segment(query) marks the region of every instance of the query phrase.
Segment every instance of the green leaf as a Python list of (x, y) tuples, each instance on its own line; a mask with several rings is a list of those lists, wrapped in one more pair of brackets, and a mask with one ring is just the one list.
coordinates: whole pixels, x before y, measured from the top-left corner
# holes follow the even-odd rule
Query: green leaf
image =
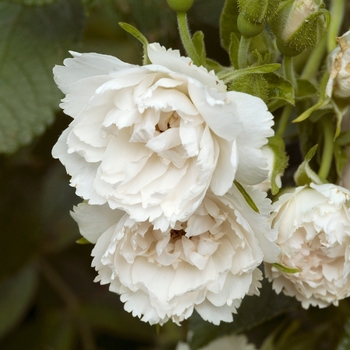
[(246, 296), (243, 300), (237, 314), (233, 314), (234, 320), (232, 323), (221, 323), (218, 327), (202, 320), (198, 314), (194, 314), (190, 319), (190, 330), (193, 331), (193, 336), (191, 342), (191, 349), (194, 350), (199, 349), (211, 341), (226, 334), (243, 332), (254, 328), (262, 323), (289, 311), (294, 310), (299, 307), (299, 302), (294, 298), (287, 297), (282, 293), (278, 295), (272, 290), (271, 285), (265, 278), (262, 282), (262, 287), (260, 290), (260, 296)]
[(83, 11), (79, 1), (62, 0), (50, 5), (39, 7), (29, 7), (15, 3), (0, 2), (0, 138), (0, 152), (10, 153), (15, 151), (22, 145), (30, 143), (34, 136), (41, 134), (53, 120), (54, 115), (53, 111), (58, 108), (60, 94), (53, 80), (52, 67), (57, 63), (61, 63), (63, 54), (71, 46), (72, 40), (78, 39), (82, 31), (83, 21)]
[(292, 84), (287, 80), (281, 76), (275, 73), (269, 73), (264, 75), (265, 80), (267, 81), (268, 87), (268, 94), (269, 100), (282, 100), (294, 105), (294, 90)]
[(247, 68), (236, 70), (225, 71), (221, 74), (217, 76), (226, 83), (229, 83), (241, 76), (246, 76), (250, 74), (264, 74), (273, 72), (280, 68), (281, 65), (277, 63), (270, 63), (272, 64), (268, 64), (259, 66), (252, 66)]
[(220, 17), (220, 33), (221, 43), (222, 47), (226, 49), (229, 53), (229, 49), (231, 42), (231, 33), (235, 33), (240, 38), (240, 34), (237, 27), (237, 20), (239, 11), (238, 10), (238, 0), (226, 0)]
[(229, 91), (237, 91), (246, 93), (261, 98), (265, 103), (268, 99), (268, 85), (265, 79), (263, 74), (249, 74), (245, 75), (239, 76), (230, 83), (229, 84)]
[(242, 195), (251, 208), (256, 212), (259, 213), (259, 210), (257, 206), (253, 200), (250, 196), (246, 191), (244, 188), (238, 181), (234, 180), (234, 183), (235, 185)]
[(326, 95), (326, 88), (329, 77), (329, 73), (325, 72), (321, 80), (319, 90), (319, 97), (317, 103), (312, 106), (305, 111), (293, 121), (294, 123), (303, 121), (308, 118), (309, 118), (312, 113), (318, 109), (322, 108), (323, 107), (329, 103), (330, 99), (330, 97)]
[(300, 165), (294, 175), (294, 178), (295, 182), (298, 186), (307, 185), (311, 183), (312, 182), (316, 184), (323, 184), (323, 182), (320, 178), (311, 168), (309, 164), (309, 163), (314, 156), (318, 147), (318, 145), (313, 146), (306, 155), (304, 160)]
[(0, 338), (1, 338), (16, 325), (26, 312), (33, 298), (37, 285), (37, 275), (35, 267), (32, 265), (28, 265), (13, 276), (3, 281), (0, 285)]
[(147, 51), (148, 41), (146, 38), (138, 29), (131, 25), (127, 23), (121, 22), (119, 22), (120, 27), (137, 39), (143, 46), (143, 63), (144, 65), (149, 64), (151, 63), (148, 57)]
[(310, 81), (302, 79), (297, 79), (297, 88), (298, 86), (297, 92), (297, 96), (295, 96), (299, 99), (305, 99), (311, 97), (312, 97), (317, 93), (317, 89), (316, 88)]

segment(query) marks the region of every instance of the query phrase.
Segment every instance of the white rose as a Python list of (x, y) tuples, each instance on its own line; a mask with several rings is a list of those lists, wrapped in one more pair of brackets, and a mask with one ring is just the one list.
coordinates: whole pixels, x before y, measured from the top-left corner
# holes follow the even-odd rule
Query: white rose
[(72, 53), (73, 57), (64, 61), (65, 66), (55, 66), (54, 71), (55, 79), (59, 87), (66, 95), (61, 105), (65, 113), (72, 117), (73, 121), (63, 133), (53, 149), (53, 156), (62, 162), (71, 176), (71, 185), (76, 187), (76, 193), (91, 204), (108, 204), (113, 209), (117, 208), (127, 211), (135, 221), (151, 220), (156, 228), (167, 229), (169, 224), (173, 226), (177, 220), (184, 221), (197, 209), (209, 187), (217, 195), (223, 195), (229, 190), (234, 179), (244, 184), (257, 184), (266, 178), (266, 162), (261, 153), (261, 148), (273, 134), (271, 114), (262, 100), (247, 94), (226, 90), (226, 85), (205, 68), (194, 66), (189, 58), (181, 57), (178, 51), (167, 50), (158, 44), (149, 44), (148, 55), (152, 64), (144, 66), (130, 65), (114, 57), (92, 53), (88, 54)]
[(292, 273), (286, 273), (266, 264), (265, 271), (269, 279), (273, 281), (273, 287), (279, 294), (282, 290), (286, 295), (294, 296), (301, 302), (303, 307), (307, 309), (310, 305), (324, 307), (332, 304), (337, 305), (339, 300), (350, 296), (350, 220), (350, 191), (333, 184), (327, 184), (319, 185), (311, 184), (311, 187), (298, 187), (293, 192), (282, 195), (275, 204), (275, 209), (272, 215), (273, 221), (272, 225), (278, 232), (278, 238), (277, 243), (281, 249), (279, 263), (290, 268), (300, 268), (302, 272)]
[(328, 58), (328, 69), (330, 73), (330, 77), (326, 88), (326, 92), (327, 96), (331, 97), (333, 93), (336, 97), (343, 98), (350, 98), (350, 30), (337, 39), (339, 46), (336, 47), (330, 54)]
[[(239, 335), (234, 334), (230, 335), (223, 336), (211, 342), (206, 346), (199, 349), (200, 350), (256, 350), (255, 345), (248, 343), (247, 337), (243, 334)], [(191, 350), (189, 345), (185, 343), (178, 343), (176, 350)]]
[[(156, 229), (149, 221), (137, 222), (119, 210), (113, 210), (106, 204), (98, 206), (81, 203), (72, 215), (79, 225), (81, 233), (86, 239), (96, 244), (92, 252), (94, 258), (92, 264), (98, 272), (98, 277), (94, 280), (109, 285), (110, 291), (120, 294), (126, 310), (146, 322), (163, 324), (171, 319), (178, 324), (192, 315), (194, 308), (204, 320), (217, 324), (221, 321), (229, 322), (233, 320), (232, 313), (236, 311), (245, 295), (258, 294), (262, 274), (258, 267), (262, 261), (275, 262), (280, 251), (273, 242), (276, 238), (276, 233), (270, 227), (268, 215), (271, 207), (270, 202), (260, 190), (249, 193), (260, 208), (262, 214), (257, 213), (251, 209), (239, 191), (234, 187), (229, 194), (219, 198), (209, 192), (193, 215), (185, 222), (177, 222), (174, 228), (163, 231)], [(89, 223), (94, 222), (93, 228)]]

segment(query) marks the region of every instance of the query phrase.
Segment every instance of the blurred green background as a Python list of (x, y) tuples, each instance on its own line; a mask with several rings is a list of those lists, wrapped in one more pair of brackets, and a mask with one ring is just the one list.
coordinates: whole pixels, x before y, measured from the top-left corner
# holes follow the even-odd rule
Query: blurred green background
[[(108, 292), (108, 287), (93, 282), (96, 274), (91, 267), (91, 245), (80, 245), (75, 242), (80, 238), (78, 229), (69, 212), (80, 200), (69, 185), (69, 179), (63, 166), (51, 157), (51, 148), (71, 120), (58, 109), (59, 101), (63, 97), (52, 80), (52, 66), (62, 63), (64, 58), (69, 56), (68, 50), (112, 54), (127, 62), (141, 64), (142, 46), (119, 27), (118, 22), (127, 22), (137, 27), (150, 41), (157, 41), (167, 47), (180, 48), (175, 15), (168, 7), (165, 0), (1, 0), (0, 5), (0, 281), (0, 349), (12, 350), (21, 349), (60, 350), (81, 349), (85, 350), (110, 349), (174, 349), (178, 340), (184, 340), (189, 329), (194, 333), (193, 349), (218, 336), (234, 331), (245, 332), (258, 345), (275, 331), (280, 332), (279, 345), (270, 349), (334, 349), (339, 342), (346, 345), (339, 349), (349, 349), (350, 323), (346, 321), (350, 313), (347, 299), (337, 308), (302, 310), (294, 299), (275, 295), (268, 283), (264, 284), (261, 297), (247, 297), (233, 323), (218, 327), (205, 323), (196, 314), (180, 328), (170, 322), (162, 327), (149, 326), (124, 311), (118, 295)], [(219, 31), (219, 18), (224, 0), (197, 0), (189, 13), (190, 24), (193, 31), (199, 29), (204, 32), (208, 55), (224, 64), (228, 63), (227, 55), (220, 46)]]

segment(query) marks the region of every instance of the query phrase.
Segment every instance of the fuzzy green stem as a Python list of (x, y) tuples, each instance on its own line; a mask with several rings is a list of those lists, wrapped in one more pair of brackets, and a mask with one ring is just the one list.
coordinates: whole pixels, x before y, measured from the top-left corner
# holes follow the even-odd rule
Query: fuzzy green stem
[(312, 52), (311, 53), (300, 76), (302, 79), (309, 80), (316, 78), (319, 68), (323, 61), (323, 58), (325, 54), (327, 39), (326, 37), (323, 37)]
[(324, 139), (322, 158), (320, 168), (318, 173), (319, 177), (323, 180), (326, 180), (329, 174), (330, 169), (332, 164), (334, 147), (334, 132), (332, 124), (331, 119), (326, 117), (322, 119), (322, 124)]
[(78, 326), (79, 331), (83, 350), (97, 350), (95, 344), (91, 329), (89, 325), (83, 318), (79, 313), (80, 306), (79, 301), (77, 297), (65, 282), (56, 272), (50, 265), (49, 263), (44, 260), (41, 260), (40, 268), (47, 281), (48, 281), (57, 294), (62, 298), (67, 307), (73, 314), (77, 316)]
[(346, 4), (345, 0), (335, 0), (331, 2), (330, 9), (331, 18), (330, 25), (327, 35), (327, 49), (329, 54), (336, 46), (337, 45), (335, 39), (338, 34), (343, 21), (344, 16), (345, 12), (345, 4)]
[(178, 28), (182, 44), (187, 54), (192, 60), (194, 64), (198, 66), (202, 65), (201, 59), (200, 58), (193, 44), (191, 37), (190, 31), (188, 25), (187, 17), (186, 13), (177, 13)]
[(296, 80), (294, 66), (293, 61), (293, 57), (289, 56), (284, 56), (283, 59), (283, 69), (284, 77), (288, 80), (290, 81), (293, 86), (295, 92), (295, 96), (297, 93), (297, 82)]
[(276, 133), (276, 135), (282, 138), (283, 138), (283, 136), (287, 127), (288, 123), (289, 122), (291, 113), (294, 107), (292, 105), (288, 105), (284, 107), (282, 114), (279, 120), (278, 127)]
[(247, 36), (242, 35), (240, 40), (238, 52), (238, 67), (239, 69), (246, 68), (248, 64), (248, 55), (250, 43), (251, 38), (245, 37)]

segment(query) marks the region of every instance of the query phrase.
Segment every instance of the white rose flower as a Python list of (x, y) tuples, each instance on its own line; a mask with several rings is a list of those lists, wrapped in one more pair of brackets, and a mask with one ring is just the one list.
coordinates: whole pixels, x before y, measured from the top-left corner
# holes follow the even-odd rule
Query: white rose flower
[(338, 305), (338, 300), (350, 296), (350, 191), (333, 184), (327, 184), (319, 185), (311, 184), (311, 187), (298, 187), (293, 192), (282, 195), (274, 205), (275, 209), (272, 215), (273, 220), (272, 225), (278, 232), (278, 238), (277, 243), (281, 249), (279, 263), (290, 268), (299, 268), (302, 272), (292, 273), (285, 273), (276, 268), (266, 264), (265, 271), (269, 279), (273, 281), (273, 287), (278, 294), (283, 290), (286, 295), (294, 296), (301, 302), (303, 307), (307, 309), (310, 305), (314, 306), (325, 307), (331, 304)]
[[(177, 222), (175, 226), (164, 231), (155, 228), (149, 221), (137, 222), (128, 215), (118, 210), (113, 210), (106, 204), (100, 206), (83, 203), (76, 207), (72, 215), (79, 225), (81, 233), (86, 239), (96, 244), (92, 252), (94, 258), (92, 264), (98, 272), (98, 277), (94, 280), (104, 284), (109, 284), (110, 291), (120, 294), (126, 310), (146, 322), (163, 324), (171, 319), (178, 324), (192, 314), (194, 309), (207, 321), (218, 324), (222, 321), (229, 322), (233, 320), (232, 313), (236, 311), (245, 295), (258, 294), (262, 274), (258, 267), (262, 261), (275, 262), (279, 253), (277, 245), (272, 242), (276, 240), (276, 232), (271, 230), (268, 217), (271, 207), (270, 202), (260, 190), (249, 193), (260, 209), (262, 214), (257, 213), (251, 209), (239, 191), (234, 187), (229, 194), (219, 198), (209, 192), (193, 215), (185, 222)], [(94, 228), (89, 224), (94, 221)]]
[(326, 89), (326, 93), (330, 98), (334, 93), (334, 96), (341, 98), (350, 98), (350, 30), (337, 39), (339, 46), (336, 47), (330, 54), (328, 58), (328, 69), (330, 73), (330, 77)]
[(114, 57), (92, 53), (86, 54), (72, 53), (73, 57), (64, 61), (65, 66), (56, 66), (54, 70), (55, 80), (60, 88), (66, 95), (61, 105), (65, 113), (72, 117), (73, 121), (63, 133), (53, 149), (53, 156), (62, 162), (71, 176), (71, 185), (76, 187), (76, 193), (91, 204), (108, 204), (113, 209), (118, 208), (126, 211), (136, 221), (152, 220), (156, 228), (166, 230), (169, 224), (173, 227), (178, 220), (185, 221), (199, 206), (208, 188), (218, 195), (224, 195), (232, 185), (234, 179), (246, 185), (256, 184), (266, 179), (266, 162), (261, 153), (261, 148), (273, 134), (271, 114), (262, 100), (247, 94), (226, 90), (226, 86), (211, 72), (202, 67), (195, 66), (189, 58), (179, 56), (179, 51), (168, 50), (155, 43), (148, 46), (148, 55), (152, 64), (144, 66), (127, 64)]
[[(243, 334), (239, 335), (234, 334), (230, 335), (223, 336), (211, 342), (206, 346), (199, 349), (200, 350), (256, 350), (255, 345), (248, 343), (247, 337)], [(191, 350), (190, 346), (186, 343), (178, 343), (176, 350)]]

